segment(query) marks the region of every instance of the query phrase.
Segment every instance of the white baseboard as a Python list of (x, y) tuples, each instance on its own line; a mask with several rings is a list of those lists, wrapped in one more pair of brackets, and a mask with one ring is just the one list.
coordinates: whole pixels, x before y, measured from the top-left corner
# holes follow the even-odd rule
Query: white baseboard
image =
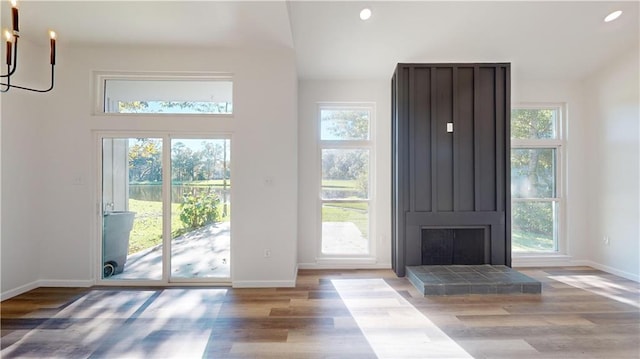
[(37, 288), (40, 286), (38, 281), (33, 281), (33, 282), (23, 285), (13, 289), (11, 289), (0, 294), (0, 300), (3, 301), (24, 293)]
[(3, 301), (37, 288), (44, 287), (90, 287), (94, 285), (94, 280), (37, 280), (19, 287), (9, 290), (0, 294), (0, 300)]
[(232, 288), (276, 288), (281, 287), (291, 288), (296, 286), (299, 265), (296, 265), (293, 274), (293, 280), (269, 280), (247, 281), (242, 281), (232, 280)]
[(512, 257), (512, 267), (541, 267), (564, 266), (575, 266), (586, 265), (581, 261), (577, 261), (573, 260), (571, 256), (563, 255), (551, 255), (535, 256), (516, 256)]
[(49, 280), (45, 279), (38, 281), (40, 287), (90, 287), (94, 285), (94, 280)]
[(604, 271), (611, 274), (631, 280), (636, 282), (640, 282), (640, 277), (639, 275), (624, 271), (608, 266), (598, 263), (590, 261), (584, 261), (586, 265), (594, 268), (600, 270)]
[(269, 280), (259, 281), (232, 281), (232, 288), (269, 288), (286, 287), (290, 288), (295, 286), (296, 280), (273, 281)]
[(321, 269), (388, 269), (392, 268), (391, 263), (348, 263), (334, 262), (326, 261), (328, 262), (316, 263), (298, 263), (298, 269), (320, 270)]

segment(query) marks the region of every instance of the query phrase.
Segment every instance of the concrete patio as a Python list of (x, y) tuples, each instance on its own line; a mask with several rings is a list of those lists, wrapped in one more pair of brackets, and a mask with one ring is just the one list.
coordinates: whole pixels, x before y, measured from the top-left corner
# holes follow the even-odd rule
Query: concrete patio
[[(171, 277), (181, 279), (209, 278), (216, 279), (225, 279), (230, 278), (230, 222), (220, 222), (197, 229), (172, 240), (171, 257)], [(158, 245), (142, 251), (129, 255), (123, 272), (105, 279), (109, 280), (162, 280), (162, 245)]]

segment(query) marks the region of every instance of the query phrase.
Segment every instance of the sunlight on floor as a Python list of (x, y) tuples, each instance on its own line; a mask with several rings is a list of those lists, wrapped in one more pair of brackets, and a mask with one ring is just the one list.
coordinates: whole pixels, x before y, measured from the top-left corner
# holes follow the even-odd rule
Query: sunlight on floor
[(331, 281), (348, 309), (376, 354), (380, 358), (473, 358), (469, 354), (394, 290), (383, 279), (346, 279)]
[(627, 287), (612, 282), (601, 276), (591, 275), (567, 275), (565, 276), (550, 276), (549, 279), (555, 280), (577, 288), (583, 289), (595, 294), (604, 296), (622, 303), (631, 305), (640, 308), (640, 289), (637, 288)]
[[(227, 289), (189, 289), (173, 288), (168, 289), (142, 291), (136, 290), (126, 291), (94, 290), (83, 296), (60, 311), (45, 324), (32, 330), (21, 338), (16, 344), (2, 350), (0, 357), (63, 358), (126, 358), (130, 359), (157, 358), (202, 358), (214, 328), (206, 325), (207, 321), (218, 318)], [(33, 351), (35, 347), (47, 355)]]

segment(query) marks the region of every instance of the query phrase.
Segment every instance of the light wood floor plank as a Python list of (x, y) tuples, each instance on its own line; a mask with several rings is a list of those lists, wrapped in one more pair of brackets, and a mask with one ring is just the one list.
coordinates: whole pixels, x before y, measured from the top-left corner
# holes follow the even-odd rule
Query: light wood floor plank
[(391, 270), (299, 270), (296, 288), (222, 288), (148, 287), (38, 288), (1, 303), (1, 358), (8, 358), (305, 358), (442, 358), (446, 357), (501, 358), (582, 358), (597, 359), (640, 358), (640, 284), (588, 267), (560, 267), (556, 268), (523, 268), (522, 273), (543, 282), (543, 295), (477, 295), (424, 297), (404, 278), (397, 278)]

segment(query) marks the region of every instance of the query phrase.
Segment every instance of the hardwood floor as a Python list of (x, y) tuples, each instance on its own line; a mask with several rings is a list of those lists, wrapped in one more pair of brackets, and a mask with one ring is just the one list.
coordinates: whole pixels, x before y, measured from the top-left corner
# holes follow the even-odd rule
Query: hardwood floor
[(105, 287), (83, 288), (40, 288), (3, 302), (1, 308), (1, 358), (377, 358), (640, 358), (640, 284), (586, 267), (562, 268), (526, 268), (519, 271), (543, 282), (543, 294), (438, 296), (424, 297), (404, 278), (398, 278), (389, 270), (300, 271), (296, 288), (241, 289), (221, 288), (121, 288)]

